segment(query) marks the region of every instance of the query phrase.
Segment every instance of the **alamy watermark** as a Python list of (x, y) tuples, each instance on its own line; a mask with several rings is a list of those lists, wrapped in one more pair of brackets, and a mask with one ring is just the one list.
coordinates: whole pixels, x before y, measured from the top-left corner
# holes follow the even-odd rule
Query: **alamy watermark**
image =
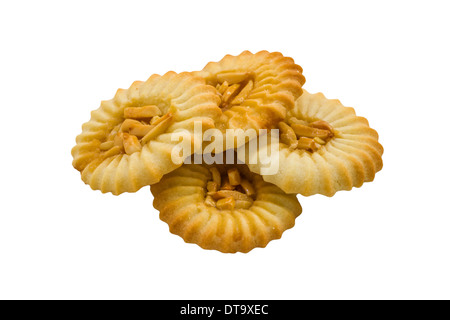
[[(172, 150), (171, 158), (174, 164), (189, 163), (200, 164), (204, 163), (209, 164), (234, 164), (236, 159), (242, 163), (253, 164), (260, 164), (261, 175), (272, 175), (278, 173), (279, 167), (279, 152), (278, 148), (279, 136), (279, 129), (274, 129), (270, 130), (264, 129), (257, 130), (251, 129), (227, 129), (225, 134), (218, 129), (211, 129), (203, 130), (201, 121), (194, 121), (194, 134), (183, 128), (172, 133), (171, 140), (178, 143)], [(191, 160), (192, 153), (194, 155)]]

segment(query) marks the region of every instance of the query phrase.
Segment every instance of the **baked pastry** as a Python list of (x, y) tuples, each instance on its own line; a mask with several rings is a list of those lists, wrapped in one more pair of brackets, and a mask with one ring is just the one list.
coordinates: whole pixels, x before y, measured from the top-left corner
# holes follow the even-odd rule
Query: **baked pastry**
[[(382, 169), (382, 160), (383, 148), (378, 141), (378, 133), (370, 127), (366, 118), (356, 116), (354, 108), (345, 107), (337, 100), (329, 100), (322, 93), (310, 94), (304, 90), (302, 96), (297, 100), (294, 108), (289, 110), (285, 121), (279, 122), (279, 136), (278, 145), (274, 148), (271, 144), (271, 140), (259, 150), (260, 154), (268, 154), (270, 149), (279, 150), (279, 170), (277, 174), (263, 176), (264, 180), (278, 186), (287, 193), (299, 193), (305, 196), (316, 194), (332, 196), (339, 190), (349, 190), (353, 187), (359, 187), (365, 182), (373, 181), (376, 172)], [(263, 167), (256, 151), (249, 155), (248, 148), (244, 152), (247, 159), (239, 158), (247, 163), (251, 171), (260, 174)]]
[(274, 185), (263, 181), (262, 177), (250, 172), (245, 165), (215, 165), (185, 164), (180, 168), (163, 177), (160, 182), (151, 186), (151, 191), (154, 197), (153, 205), (160, 213), (160, 219), (168, 224), (170, 232), (180, 236), (188, 243), (194, 243), (205, 249), (211, 249), (220, 251), (224, 253), (247, 252), (256, 247), (265, 247), (271, 240), (280, 238), (284, 231), (294, 226), (295, 218), (301, 214), (302, 209), (295, 195), (288, 195)]
[[(194, 134), (194, 121), (201, 122), (203, 131), (214, 127), (222, 112), (218, 106), (220, 102), (215, 89), (205, 84), (204, 80), (189, 73), (169, 72), (162, 76), (153, 74), (146, 82), (135, 81), (128, 90), (119, 89), (113, 99), (101, 102), (100, 107), (91, 113), (91, 120), (82, 126), (82, 132), (76, 139), (76, 146), (72, 149), (73, 166), (81, 172), (82, 180), (93, 189), (117, 195), (124, 192), (134, 192), (144, 186), (158, 182), (162, 176), (180, 167), (183, 159), (178, 163), (172, 162), (172, 152), (179, 141), (172, 141), (172, 133), (178, 132), (180, 138), (192, 143), (192, 153), (197, 151), (194, 146), (201, 148), (202, 137)], [(179, 156), (189, 157), (190, 153)]]
[(201, 70), (193, 74), (204, 78), (208, 84), (216, 87), (221, 100), (220, 106), (224, 112), (221, 122), (217, 126), (220, 130), (231, 129), (270, 129), (275, 127), (277, 123), (285, 118), (287, 109), (293, 108), (295, 101), (302, 93), (302, 86), (305, 81), (301, 67), (295, 64), (292, 58), (285, 57), (279, 52), (271, 53), (264, 51), (253, 54), (247, 50), (237, 56), (227, 55), (218, 62), (210, 62)]

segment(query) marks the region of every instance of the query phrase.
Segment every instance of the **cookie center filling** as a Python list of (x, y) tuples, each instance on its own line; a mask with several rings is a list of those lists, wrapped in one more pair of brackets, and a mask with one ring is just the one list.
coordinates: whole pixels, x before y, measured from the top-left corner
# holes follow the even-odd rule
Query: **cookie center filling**
[(221, 210), (248, 209), (252, 206), (256, 193), (255, 189), (250, 181), (240, 176), (239, 169), (235, 168), (229, 169), (225, 174), (221, 174), (216, 167), (209, 168), (213, 179), (207, 182), (207, 194), (205, 200), (205, 204), (208, 206), (215, 207)]
[(292, 150), (305, 150), (309, 152), (315, 152), (322, 146), (327, 144), (336, 134), (336, 132), (328, 122), (322, 120), (309, 122), (292, 117), (286, 122), (279, 122), (280, 137), (280, 141), (288, 146)]
[(254, 74), (251, 72), (224, 72), (217, 74), (217, 83), (216, 88), (219, 93), (221, 98), (221, 102), (219, 106), (222, 108), (228, 108), (237, 105), (241, 104), (248, 96), (254, 87)]
[(104, 152), (104, 155), (109, 156), (121, 153), (125, 153), (130, 155), (141, 150), (144, 145), (165, 131), (170, 125), (173, 115), (170, 111), (164, 115), (162, 115), (161, 109), (154, 105), (146, 105), (148, 106), (136, 107), (126, 107), (123, 114), (124, 121), (116, 126), (110, 133), (106, 139), (106, 141), (100, 144), (100, 150)]

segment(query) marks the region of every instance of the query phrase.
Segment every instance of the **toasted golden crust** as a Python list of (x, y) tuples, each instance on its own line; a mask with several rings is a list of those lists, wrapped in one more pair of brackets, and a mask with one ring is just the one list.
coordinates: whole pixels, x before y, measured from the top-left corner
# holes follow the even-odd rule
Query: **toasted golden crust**
[[(301, 214), (302, 209), (295, 195), (288, 195), (274, 185), (263, 181), (261, 176), (251, 173), (245, 165), (222, 165), (212, 166), (191, 164), (183, 166), (167, 175), (158, 183), (151, 186), (151, 191), (154, 196), (154, 207), (160, 211), (160, 218), (169, 225), (170, 232), (180, 236), (188, 243), (194, 243), (205, 249), (217, 250), (226, 253), (247, 252), (256, 247), (264, 247), (272, 240), (280, 238), (284, 231), (294, 226), (295, 218)], [(238, 182), (243, 187), (234, 187)], [(221, 190), (217, 191), (217, 186), (221, 184)], [(222, 175), (221, 179), (218, 173)]]
[[(287, 132), (283, 138), (283, 132), (280, 128), (280, 141), (275, 149), (279, 149), (279, 170), (277, 174), (263, 176), (264, 180), (278, 186), (287, 193), (299, 193), (305, 196), (320, 194), (332, 197), (338, 190), (349, 190), (353, 187), (359, 187), (365, 182), (373, 181), (376, 172), (380, 171), (383, 165), (382, 160), (383, 148), (378, 141), (378, 133), (370, 127), (366, 118), (357, 117), (353, 108), (345, 107), (337, 100), (329, 100), (322, 93), (310, 94), (304, 90), (303, 95), (297, 100), (294, 108), (288, 112), (287, 118), (299, 123), (316, 124), (316, 128), (291, 124), (293, 128), (301, 131), (306, 135), (315, 130), (310, 138), (302, 137), (297, 141), (288, 139)], [(262, 167), (255, 156), (251, 157), (253, 164), (247, 164), (253, 172), (260, 173)], [(318, 139), (317, 135), (325, 133), (330, 126), (331, 135), (323, 135), (328, 140)], [(311, 145), (303, 144), (304, 149), (300, 148), (300, 142), (312, 141)], [(316, 133), (316, 140), (312, 139)], [(270, 139), (267, 147), (270, 148)], [(293, 141), (292, 145), (287, 141)], [(268, 151), (262, 150), (263, 153)]]
[(207, 83), (217, 88), (222, 100), (221, 104), (224, 114), (218, 127), (222, 129), (270, 129), (275, 127), (277, 123), (285, 117), (287, 109), (293, 108), (295, 101), (301, 94), (305, 79), (302, 74), (302, 68), (294, 63), (292, 58), (285, 57), (280, 53), (263, 51), (253, 54), (247, 50), (236, 56), (226, 55), (221, 61), (208, 63), (202, 71), (194, 72), (194, 74), (203, 77)]
[(218, 106), (220, 101), (214, 88), (205, 84), (204, 80), (189, 73), (176, 74), (175, 72), (169, 72), (162, 76), (153, 74), (146, 82), (135, 81), (128, 90), (119, 89), (113, 99), (102, 102), (99, 108), (91, 113), (91, 120), (82, 126), (82, 132), (76, 139), (77, 145), (72, 149), (73, 166), (81, 172), (82, 180), (93, 189), (112, 193), (116, 195), (125, 192), (134, 192), (144, 186), (158, 182), (164, 174), (171, 172), (182, 165), (173, 162), (171, 158), (172, 149), (180, 142), (171, 140), (171, 132), (184, 129), (182, 136), (194, 145), (194, 140), (198, 140), (195, 145), (201, 145), (201, 137), (193, 136), (194, 121), (201, 121), (203, 131), (214, 127), (222, 112)]

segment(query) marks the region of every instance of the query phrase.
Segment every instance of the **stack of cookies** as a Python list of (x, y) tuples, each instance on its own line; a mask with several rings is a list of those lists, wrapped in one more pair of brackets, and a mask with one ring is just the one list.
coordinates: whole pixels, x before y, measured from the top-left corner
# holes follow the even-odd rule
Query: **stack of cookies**
[(256, 247), (264, 247), (272, 240), (280, 238), (284, 231), (294, 226), (295, 219), (303, 212), (296, 195), (310, 196), (316, 194), (332, 196), (339, 190), (350, 190), (374, 179), (375, 173), (381, 170), (383, 147), (379, 144), (377, 132), (369, 127), (367, 119), (356, 116), (354, 109), (345, 107), (337, 100), (329, 100), (322, 93), (311, 94), (302, 88), (305, 81), (301, 68), (293, 60), (279, 53), (259, 52), (255, 54), (246, 51), (237, 56), (228, 55), (218, 62), (210, 62), (200, 71), (179, 73), (169, 72), (164, 75), (153, 75), (145, 82), (135, 81), (128, 90), (119, 89), (113, 99), (102, 101), (100, 107), (91, 113), (91, 119), (82, 126), (82, 132), (76, 139), (76, 145), (72, 150), (73, 166), (80, 171), (82, 180), (93, 189), (118, 195), (125, 192), (135, 192), (145, 186), (150, 186), (154, 199), (154, 206), (160, 213), (160, 218), (168, 224), (170, 232), (179, 235), (187, 242), (226, 253), (247, 252)]

